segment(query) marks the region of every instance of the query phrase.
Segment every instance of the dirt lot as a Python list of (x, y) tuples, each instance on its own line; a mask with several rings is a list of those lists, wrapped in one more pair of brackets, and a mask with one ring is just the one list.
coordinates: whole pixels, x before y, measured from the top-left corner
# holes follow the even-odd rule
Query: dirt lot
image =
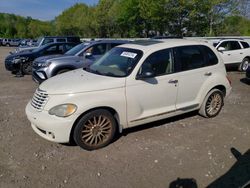
[[(226, 99), (224, 108), (218, 117), (211, 119), (205, 119), (193, 113), (127, 130), (113, 143), (105, 148), (91, 152), (83, 150), (76, 146), (70, 146), (53, 143), (43, 139), (33, 132), (27, 119), (24, 110), (27, 103), (32, 96), (37, 86), (32, 80), (30, 75), (18, 79), (5, 70), (4, 59), (12, 49), (0, 47), (0, 175), (0, 187), (23, 187), (27, 188), (40, 187), (93, 187), (128, 188), (138, 187), (151, 188), (156, 187), (162, 188), (173, 187), (177, 180), (195, 185), (195, 181), (199, 187), (205, 187), (214, 182), (211, 187), (240, 187), (250, 180), (250, 109), (250, 85), (244, 82), (244, 74), (230, 71), (229, 75), (232, 81), (233, 91), (230, 96)], [(246, 154), (241, 157), (239, 152)]]

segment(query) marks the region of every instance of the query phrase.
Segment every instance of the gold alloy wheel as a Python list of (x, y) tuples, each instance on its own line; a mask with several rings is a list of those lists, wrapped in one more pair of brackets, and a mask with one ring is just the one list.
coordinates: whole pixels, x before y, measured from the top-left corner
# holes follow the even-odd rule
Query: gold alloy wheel
[(103, 115), (98, 115), (100, 116), (96, 116), (92, 117), (86, 121), (83, 127), (81, 134), (81, 138), (83, 142), (87, 145), (92, 146), (97, 146), (101, 144), (102, 144), (108, 140), (112, 133), (112, 124), (111, 120), (107, 117)]
[(222, 104), (222, 96), (218, 93), (214, 93), (210, 96), (209, 96), (206, 106), (206, 111), (209, 116), (213, 116), (219, 112), (221, 108)]

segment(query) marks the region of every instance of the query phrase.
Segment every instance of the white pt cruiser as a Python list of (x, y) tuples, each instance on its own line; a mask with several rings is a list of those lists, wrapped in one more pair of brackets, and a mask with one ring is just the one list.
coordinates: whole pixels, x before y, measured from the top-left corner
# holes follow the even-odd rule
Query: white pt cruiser
[(52, 78), (41, 84), (28, 104), (26, 108), (26, 113), (33, 129), (40, 136), (48, 140), (60, 143), (66, 143), (72, 140), (81, 147), (88, 150), (98, 149), (107, 145), (111, 142), (114, 137), (116, 132), (122, 132), (123, 129), (147, 123), (196, 110), (203, 116), (208, 118), (216, 116), (220, 111), (223, 105), (223, 99), (231, 92), (231, 84), (227, 77), (224, 64), (215, 50), (205, 43), (179, 39), (169, 39), (164, 41), (156, 40), (139, 41), (114, 48), (101, 58), (89, 67), (72, 71)]

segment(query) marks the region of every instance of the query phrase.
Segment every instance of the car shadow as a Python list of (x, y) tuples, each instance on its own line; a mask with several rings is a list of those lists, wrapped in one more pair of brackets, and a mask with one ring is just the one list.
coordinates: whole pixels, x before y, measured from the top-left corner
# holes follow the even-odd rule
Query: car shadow
[[(250, 149), (242, 155), (237, 149), (231, 147), (231, 153), (232, 153), (236, 160), (235, 164), (223, 175), (208, 185), (207, 188), (250, 188)], [(198, 186), (195, 179), (185, 179), (177, 178), (179, 179), (175, 180), (169, 184), (169, 188), (198, 188)]]
[(250, 81), (246, 78), (242, 78), (241, 80), (240, 78), (240, 82), (241, 82), (247, 85), (250, 85)]
[(125, 136), (131, 133), (138, 132), (144, 130), (150, 129), (154, 127), (157, 127), (174, 122), (191, 117), (195, 116), (197, 115), (198, 117), (198, 112), (196, 111), (192, 111), (194, 112), (191, 112), (184, 114), (168, 118), (161, 120), (155, 121), (150, 123), (144, 124), (129, 128), (123, 130), (122, 134), (120, 134), (120, 138), (122, 136)]

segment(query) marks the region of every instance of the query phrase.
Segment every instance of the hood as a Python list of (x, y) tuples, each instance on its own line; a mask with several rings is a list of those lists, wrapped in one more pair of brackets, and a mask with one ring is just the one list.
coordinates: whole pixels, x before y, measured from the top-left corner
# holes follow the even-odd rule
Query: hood
[(38, 46), (34, 46), (32, 47), (19, 47), (18, 50), (20, 51), (33, 50), (38, 48)]
[(39, 88), (40, 89), (47, 92), (47, 93), (52, 95), (61, 94), (70, 94), (77, 93), (90, 92), (102, 90), (113, 89), (118, 88), (125, 87), (125, 78), (121, 78), (111, 77), (99, 75), (85, 71), (82, 69), (78, 69), (73, 71), (72, 71), (59, 75), (53, 77), (47, 80), (40, 85)]
[(57, 54), (55, 55), (42, 56), (38, 58), (36, 58), (36, 61), (42, 63), (47, 61), (48, 60), (55, 59), (53, 58), (58, 58), (59, 56), (59, 58), (64, 56), (65, 55)]
[(29, 56), (29, 57), (33, 55), (32, 51), (22, 51), (18, 53), (15, 53), (11, 54), (5, 58), (7, 59), (11, 59), (20, 57), (24, 57)]

